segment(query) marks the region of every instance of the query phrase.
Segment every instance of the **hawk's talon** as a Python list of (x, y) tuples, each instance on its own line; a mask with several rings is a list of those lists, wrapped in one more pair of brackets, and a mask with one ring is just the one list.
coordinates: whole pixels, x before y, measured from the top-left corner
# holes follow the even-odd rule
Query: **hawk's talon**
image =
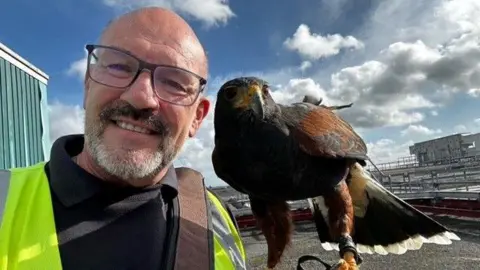
[(330, 270), (359, 270), (359, 268), (355, 261), (353, 254), (349, 252), (346, 252), (342, 260), (341, 258), (338, 263), (337, 263), (330, 268)]

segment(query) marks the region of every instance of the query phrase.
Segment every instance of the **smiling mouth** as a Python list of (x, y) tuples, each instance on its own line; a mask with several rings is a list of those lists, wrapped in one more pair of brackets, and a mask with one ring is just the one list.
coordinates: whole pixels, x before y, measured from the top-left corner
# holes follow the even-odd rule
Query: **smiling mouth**
[(152, 135), (157, 134), (151, 130), (141, 127), (119, 120), (112, 120), (112, 123), (116, 125), (118, 127), (127, 130), (143, 134)]

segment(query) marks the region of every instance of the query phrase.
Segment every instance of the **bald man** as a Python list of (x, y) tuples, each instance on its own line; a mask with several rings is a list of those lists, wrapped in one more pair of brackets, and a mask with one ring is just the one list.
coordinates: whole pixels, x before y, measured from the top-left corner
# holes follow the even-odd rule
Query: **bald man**
[(208, 66), (205, 51), (191, 27), (177, 14), (161, 8), (145, 8), (125, 14), (108, 25), (99, 40), (99, 44), (86, 45), (88, 56), (84, 98), (85, 118), (85, 134), (64, 136), (53, 143), (50, 161), (37, 164), (27, 168), (18, 168), (0, 172), (0, 269), (64, 269), (68, 270), (79, 269), (140, 269), (144, 270), (177, 269), (246, 269), (245, 253), (234, 218), (226, 205), (205, 186), (200, 173), (188, 168), (174, 168), (172, 163), (187, 139), (195, 136), (211, 105), (204, 95)]

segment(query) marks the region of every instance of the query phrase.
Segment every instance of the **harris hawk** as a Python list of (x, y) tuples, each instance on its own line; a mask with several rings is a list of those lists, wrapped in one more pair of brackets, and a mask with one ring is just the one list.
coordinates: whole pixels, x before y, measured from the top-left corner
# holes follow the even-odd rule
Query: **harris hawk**
[(362, 260), (358, 253), (400, 253), (421, 247), (424, 242), (443, 244), (451, 243), (451, 239), (460, 239), (453, 232), (414, 208), (390, 192), (374, 180), (365, 168), (368, 157), (366, 144), (347, 122), (333, 111), (339, 107), (320, 105), (321, 101), (307, 96), (304, 101), (287, 105), (277, 104), (273, 99), (267, 82), (257, 77), (241, 77), (225, 82), (218, 92), (214, 116), (215, 144), (212, 154), (212, 162), (216, 175), (238, 191), (249, 196), (252, 212), (267, 242), (268, 251), (267, 266), (272, 269), (279, 263), (285, 249), (291, 242), (293, 230), (292, 218), (287, 201), (308, 199), (313, 211), (319, 237), (323, 247), (328, 250), (335, 249), (339, 251), (340, 261), (332, 268), (346, 270), (357, 269)]

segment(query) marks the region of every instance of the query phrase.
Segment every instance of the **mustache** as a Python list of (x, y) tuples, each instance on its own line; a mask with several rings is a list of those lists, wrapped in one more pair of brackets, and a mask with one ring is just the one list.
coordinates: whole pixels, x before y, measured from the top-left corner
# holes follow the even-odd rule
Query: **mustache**
[(169, 134), (170, 130), (163, 120), (157, 115), (155, 115), (151, 109), (137, 109), (130, 104), (126, 102), (117, 100), (118, 101), (113, 102), (104, 108), (101, 112), (99, 116), (102, 122), (106, 122), (110, 121), (115, 117), (120, 117), (131, 118), (137, 121), (141, 122), (149, 127), (153, 131), (161, 136), (165, 136)]

